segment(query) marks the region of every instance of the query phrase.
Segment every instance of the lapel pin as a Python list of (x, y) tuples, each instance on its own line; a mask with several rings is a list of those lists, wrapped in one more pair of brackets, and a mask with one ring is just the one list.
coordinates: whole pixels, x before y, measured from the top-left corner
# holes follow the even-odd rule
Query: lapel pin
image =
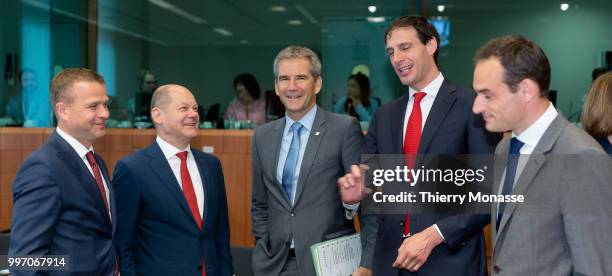
[(315, 134), (315, 136), (317, 136), (321, 133), (317, 131)]

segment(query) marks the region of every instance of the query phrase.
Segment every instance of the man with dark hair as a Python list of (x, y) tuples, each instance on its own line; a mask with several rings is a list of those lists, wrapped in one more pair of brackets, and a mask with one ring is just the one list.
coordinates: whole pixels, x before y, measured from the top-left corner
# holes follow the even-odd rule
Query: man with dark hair
[[(471, 111), (474, 95), (472, 91), (455, 86), (438, 69), (436, 59), (438, 51), (439, 37), (435, 27), (422, 16), (403, 16), (392, 22), (385, 34), (386, 50), (392, 65), (401, 82), (409, 88), (407, 94), (383, 106), (375, 113), (365, 140), (367, 151), (372, 154), (404, 154), (408, 156), (431, 154), (491, 154), (499, 138), (485, 130), (481, 116), (474, 115)], [(490, 223), (488, 215), (411, 214), (408, 210), (404, 214), (362, 215), (362, 237), (363, 251), (360, 269), (354, 275), (369, 275), (372, 269), (374, 275), (487, 275), (483, 227)], [(338, 180), (343, 202), (349, 204), (357, 202), (364, 196), (364, 185), (361, 170), (355, 166), (349, 174)]]
[[(57, 271), (61, 275), (116, 275), (118, 269), (113, 241), (115, 213), (114, 194), (104, 161), (93, 150), (93, 142), (105, 135), (105, 121), (109, 118), (108, 99), (103, 77), (90, 70), (79, 68), (70, 68), (63, 71), (53, 78), (51, 85), (52, 104), (58, 121), (58, 126), (45, 143), (24, 161), (13, 182), (13, 207), (11, 240), (9, 254), (14, 257), (22, 257), (34, 255), (65, 255), (69, 259), (64, 261), (69, 264), (69, 271)], [(12, 275), (40, 275), (41, 271), (27, 270), (10, 271)]]
[(494, 132), (511, 131), (512, 135), (501, 141), (497, 147), (493, 191), (500, 195), (524, 195), (525, 202), (493, 203), (491, 216), (493, 243), (492, 272), (496, 274), (513, 275), (612, 275), (612, 239), (608, 238), (612, 226), (612, 188), (609, 183), (612, 178), (611, 161), (595, 140), (586, 133), (570, 124), (554, 107), (547, 97), (550, 80), (550, 66), (547, 57), (538, 45), (520, 36), (506, 36), (491, 40), (478, 50), (475, 56), (475, 66), (473, 86), (477, 93), (473, 106), (474, 113), (483, 114), (487, 130)]
[(199, 116), (197, 112), (197, 103), (192, 93), (185, 87), (178, 85), (163, 85), (154, 92), (151, 103), (151, 116), (158, 136), (151, 145), (118, 161), (114, 171), (113, 186), (116, 190), (117, 212), (117, 234), (116, 241), (122, 268), (122, 275), (190, 275), (229, 276), (233, 274), (232, 263), (230, 252), (227, 202), (223, 174), (220, 162), (216, 157), (199, 151), (190, 147), (190, 141), (198, 135)]

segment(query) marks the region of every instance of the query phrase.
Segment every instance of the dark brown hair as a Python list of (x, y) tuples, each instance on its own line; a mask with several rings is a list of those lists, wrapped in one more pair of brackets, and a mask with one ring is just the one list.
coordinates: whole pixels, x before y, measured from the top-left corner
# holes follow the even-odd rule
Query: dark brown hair
[(474, 63), (491, 58), (498, 58), (504, 70), (503, 81), (510, 88), (511, 92), (516, 92), (518, 83), (525, 79), (530, 79), (537, 83), (540, 90), (540, 97), (547, 97), (549, 92), (551, 70), (549, 61), (542, 49), (535, 43), (521, 36), (504, 36), (490, 40), (476, 52), (474, 59)]
[(419, 39), (421, 43), (425, 45), (429, 41), (432, 39), (435, 39), (437, 44), (436, 50), (434, 53), (434, 60), (437, 66), (437, 59), (439, 50), (439, 46), (440, 40), (439, 35), (436, 29), (425, 17), (412, 15), (406, 15), (398, 18), (391, 22), (391, 23), (385, 32), (384, 38), (386, 43), (389, 35), (392, 31), (399, 28), (408, 27), (413, 27), (417, 33)]

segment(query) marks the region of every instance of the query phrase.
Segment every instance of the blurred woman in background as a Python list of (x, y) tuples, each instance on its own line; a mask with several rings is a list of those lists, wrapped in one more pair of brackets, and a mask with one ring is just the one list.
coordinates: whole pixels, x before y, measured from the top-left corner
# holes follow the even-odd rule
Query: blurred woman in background
[(378, 108), (380, 106), (380, 102), (377, 98), (370, 97), (371, 92), (369, 78), (365, 75), (359, 72), (359, 73), (351, 75), (348, 80), (347, 95), (340, 98), (336, 104), (334, 110), (336, 113), (352, 115), (360, 120), (358, 121), (370, 122), (373, 114)]
[(593, 83), (586, 98), (581, 117), (581, 122), (584, 129), (587, 132), (597, 140), (608, 154), (612, 154), (612, 72), (608, 72), (598, 77)]
[(265, 101), (258, 99), (261, 93), (259, 84), (253, 75), (249, 74), (241, 74), (234, 79), (234, 87), (236, 95), (235, 99), (229, 104), (224, 115), (224, 119), (243, 120), (250, 120), (254, 122), (258, 125), (261, 125), (265, 123)]

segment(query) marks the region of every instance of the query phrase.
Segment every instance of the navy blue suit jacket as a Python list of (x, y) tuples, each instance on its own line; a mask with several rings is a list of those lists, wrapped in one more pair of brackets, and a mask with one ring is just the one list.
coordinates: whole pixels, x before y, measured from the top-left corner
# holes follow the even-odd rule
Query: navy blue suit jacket
[[(111, 223), (107, 210), (93, 176), (85, 164), (72, 147), (54, 131), (45, 143), (24, 161), (13, 182), (13, 198), (14, 204), (12, 220), (11, 240), (9, 254), (13, 256), (34, 255), (68, 255), (70, 271), (12, 271), (12, 275), (98, 275), (112, 275), (115, 268), (115, 253), (112, 240), (115, 229)], [(113, 192), (104, 161), (96, 155), (97, 162), (110, 189), (111, 209), (115, 218)]]
[(199, 229), (188, 206), (187, 202), (167, 160), (155, 141), (151, 146), (128, 156), (117, 163), (114, 171), (113, 186), (116, 191), (116, 199), (118, 208), (116, 224), (118, 229), (116, 239), (122, 275), (201, 275), (202, 260), (205, 260), (206, 276), (225, 275), (232, 275), (232, 268), (229, 241), (229, 230), (226, 195), (222, 170), (219, 160), (211, 155), (192, 149), (202, 180), (204, 189), (203, 228)]
[[(487, 132), (481, 117), (471, 113), (472, 105), (475, 95), (473, 91), (455, 86), (445, 79), (435, 99), (424, 126), (419, 147), (419, 154), (492, 154), (501, 136)], [(446, 240), (434, 249), (426, 262), (418, 271), (418, 275), (486, 275), (486, 262), (484, 238), (482, 229), (490, 222), (490, 215), (484, 215), (421, 215), (413, 214), (410, 219), (411, 233), (417, 233), (434, 224), (438, 226)], [(392, 265), (397, 256), (397, 251), (403, 241), (402, 236), (402, 226), (405, 214), (391, 215), (363, 216), (362, 232), (364, 251), (361, 265), (373, 269), (374, 275), (398, 275), (399, 270), (393, 269)], [(367, 152), (371, 154), (403, 154), (403, 122), (409, 98), (407, 94), (377, 109), (365, 139)]]

